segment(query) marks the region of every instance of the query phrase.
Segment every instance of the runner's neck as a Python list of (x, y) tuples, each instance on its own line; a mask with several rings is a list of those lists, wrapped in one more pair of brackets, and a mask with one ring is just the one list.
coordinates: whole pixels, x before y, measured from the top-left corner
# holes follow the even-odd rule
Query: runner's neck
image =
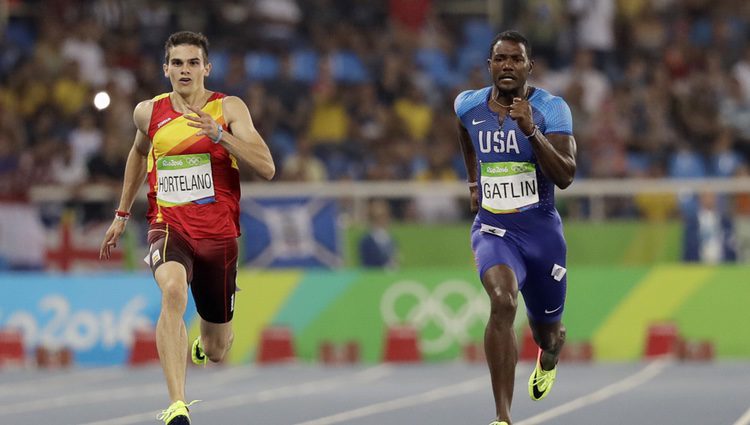
[(186, 114), (191, 112), (187, 106), (189, 105), (202, 110), (213, 92), (205, 89), (201, 89), (185, 97), (173, 90), (170, 95), (170, 99), (172, 104), (172, 108), (179, 113)]

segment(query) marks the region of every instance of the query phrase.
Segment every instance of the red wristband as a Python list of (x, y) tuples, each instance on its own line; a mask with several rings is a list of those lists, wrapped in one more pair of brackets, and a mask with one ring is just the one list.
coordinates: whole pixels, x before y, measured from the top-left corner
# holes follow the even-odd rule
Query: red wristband
[(120, 210), (115, 210), (115, 215), (118, 217), (129, 218), (131, 214), (129, 212)]

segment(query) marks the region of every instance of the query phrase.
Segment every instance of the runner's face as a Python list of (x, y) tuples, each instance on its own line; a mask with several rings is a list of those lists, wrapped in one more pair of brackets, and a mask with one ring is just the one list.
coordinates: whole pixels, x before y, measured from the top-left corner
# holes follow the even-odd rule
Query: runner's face
[(163, 65), (165, 76), (169, 78), (174, 90), (181, 94), (188, 94), (204, 87), (204, 79), (209, 75), (211, 68), (211, 63), (204, 63), (203, 56), (203, 52), (200, 47), (192, 45), (178, 45), (171, 48), (169, 54), (169, 63)]
[(503, 92), (512, 92), (523, 88), (526, 83), (532, 64), (527, 55), (525, 46), (521, 43), (508, 40), (500, 40), (494, 45), (492, 57), (488, 59), (488, 68), (494, 84)]

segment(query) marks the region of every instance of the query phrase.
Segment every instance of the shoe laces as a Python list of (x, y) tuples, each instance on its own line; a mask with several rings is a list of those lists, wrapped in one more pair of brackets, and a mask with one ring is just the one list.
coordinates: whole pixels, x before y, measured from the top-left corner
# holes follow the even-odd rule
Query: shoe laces
[(536, 372), (534, 377), (533, 384), (536, 387), (541, 391), (545, 390), (554, 382), (556, 374), (554, 369), (548, 371), (542, 370), (541, 365), (537, 365)]
[(203, 400), (194, 400), (189, 403), (179, 402), (172, 403), (169, 407), (161, 412), (157, 417), (158, 420), (165, 420), (177, 410), (183, 407), (187, 409), (189, 407)]

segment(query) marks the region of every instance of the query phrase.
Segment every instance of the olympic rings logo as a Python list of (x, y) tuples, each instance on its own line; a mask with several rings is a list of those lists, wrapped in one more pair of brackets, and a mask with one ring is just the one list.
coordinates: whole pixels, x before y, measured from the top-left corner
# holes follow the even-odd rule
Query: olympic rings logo
[(194, 166), (199, 164), (200, 163), (200, 159), (195, 157), (188, 157), (186, 160), (188, 164), (189, 165)]
[[(380, 306), (381, 314), (386, 325), (411, 324), (422, 334), (421, 347), (425, 353), (437, 353), (447, 350), (455, 343), (464, 344), (470, 339), (469, 331), (472, 326), (485, 323), (489, 314), (489, 300), (481, 288), (461, 280), (449, 280), (441, 283), (431, 292), (423, 283), (406, 280), (397, 282), (388, 288), (381, 299)], [(425, 338), (423, 330), (428, 327), (436, 327), (440, 329), (438, 337)]]

